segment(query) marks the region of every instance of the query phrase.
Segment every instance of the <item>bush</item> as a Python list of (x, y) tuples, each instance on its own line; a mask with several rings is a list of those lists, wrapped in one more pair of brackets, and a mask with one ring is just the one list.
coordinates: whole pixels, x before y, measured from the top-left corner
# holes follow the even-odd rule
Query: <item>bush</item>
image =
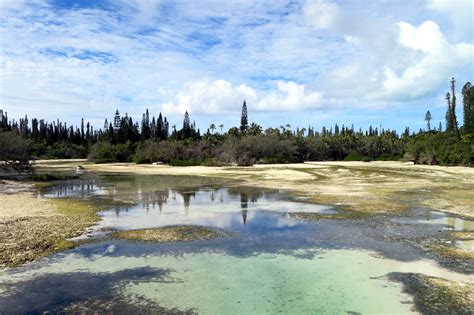
[(197, 166), (201, 164), (201, 161), (193, 158), (192, 159), (184, 160), (174, 159), (176, 160), (172, 160), (168, 163), (172, 166), (185, 166), (183, 167), (190, 166)]
[(415, 163), (420, 164), (460, 165), (470, 165), (472, 162), (472, 151), (470, 139), (466, 136), (460, 140), (455, 133), (450, 134), (445, 132), (444, 133), (438, 132), (440, 133), (421, 133), (410, 139), (407, 148), (407, 152), (413, 159)]
[(120, 144), (114, 145), (108, 142), (101, 141), (103, 142), (98, 142), (91, 147), (91, 151), (88, 157), (88, 159), (97, 163), (122, 162), (131, 162), (134, 154), (133, 146), (128, 142), (124, 144)]
[(59, 158), (63, 159), (68, 158), (87, 158), (87, 148), (83, 146), (74, 144), (72, 143), (60, 142), (46, 148), (45, 156), (48, 158)]
[(9, 172), (9, 171), (22, 172), (33, 172), (33, 167), (30, 162), (31, 158), (30, 153), (30, 143), (15, 132), (0, 132), (0, 169)]
[(363, 161), (365, 157), (358, 153), (354, 152), (353, 152), (344, 158), (344, 161)]

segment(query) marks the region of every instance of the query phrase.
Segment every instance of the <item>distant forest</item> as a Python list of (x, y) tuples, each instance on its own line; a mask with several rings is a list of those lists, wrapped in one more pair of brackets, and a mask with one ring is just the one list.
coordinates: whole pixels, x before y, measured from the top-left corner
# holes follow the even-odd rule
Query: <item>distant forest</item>
[(461, 165), (473, 166), (474, 160), (474, 88), (469, 81), (462, 87), (463, 127), (458, 126), (456, 112), (457, 100), (455, 92), (455, 81), (453, 77), (450, 91), (446, 95), (447, 106), (445, 128), (431, 126), (431, 113), (427, 111), (425, 118), (427, 125), (426, 129), (413, 132), (407, 127), (403, 133), (376, 127), (364, 131), (347, 125), (323, 127), (317, 132), (313, 127), (292, 129), (290, 124), (264, 130), (256, 123), (249, 123), (246, 101), (243, 102), (239, 127), (233, 127), (224, 132), (224, 125), (211, 124), (205, 132), (198, 130), (186, 111), (181, 128), (169, 124), (168, 120), (160, 113), (157, 119), (146, 110), (140, 123), (126, 114), (122, 116), (117, 109), (111, 122), (106, 119), (102, 128), (96, 129), (82, 119), (81, 126), (75, 127), (59, 121), (51, 122), (26, 116), (18, 121), (8, 119), (7, 113), (0, 110), (0, 162), (0, 168), (19, 171), (32, 169), (29, 160), (61, 158), (86, 158), (97, 163), (116, 162), (129, 162), (144, 163), (161, 162), (179, 166), (201, 165), (212, 166), (238, 165), (247, 166), (257, 163), (296, 163), (306, 161), (323, 161), (340, 160), (353, 161), (398, 160), (411, 161), (420, 164)]

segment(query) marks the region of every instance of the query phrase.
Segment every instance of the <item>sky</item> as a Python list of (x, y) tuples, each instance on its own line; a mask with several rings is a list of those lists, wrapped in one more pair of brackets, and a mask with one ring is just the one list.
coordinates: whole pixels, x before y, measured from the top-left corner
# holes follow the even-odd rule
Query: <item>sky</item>
[[(263, 0), (174, 0), (0, 0), (0, 108), (9, 113), (9, 118), (19, 118), (25, 115), (77, 124), (82, 116), (96, 127), (101, 127), (105, 118), (111, 119), (116, 109), (139, 120), (147, 107), (155, 117), (161, 111), (171, 123), (180, 126), (186, 109), (201, 130), (206, 130), (211, 123), (224, 125), (224, 129), (239, 125), (242, 102), (246, 99), (250, 121), (266, 127), (290, 124), (293, 128), (311, 125), (317, 129), (337, 123), (366, 128), (370, 125), (400, 130), (407, 126), (414, 130), (425, 127), (424, 115), (428, 109), (433, 114), (432, 126), (444, 120), (446, 109), (445, 93), (449, 90), (451, 77), (456, 77), (458, 98), (463, 84), (474, 79), (474, 0), (309, 0), (305, 1)], [(458, 116), (462, 123), (462, 107), (459, 101)]]

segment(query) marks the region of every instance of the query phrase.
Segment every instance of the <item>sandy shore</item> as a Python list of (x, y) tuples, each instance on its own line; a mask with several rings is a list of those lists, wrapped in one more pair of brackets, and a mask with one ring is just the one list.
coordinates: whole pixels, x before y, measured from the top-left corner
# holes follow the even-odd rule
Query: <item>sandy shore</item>
[(124, 163), (104, 164), (93, 164), (78, 160), (72, 162), (63, 160), (56, 162), (37, 162), (38, 167), (45, 169), (67, 169), (81, 164), (87, 171), (141, 174), (190, 175), (232, 178), (244, 185), (287, 190), (307, 197), (316, 203), (341, 205), (347, 209), (362, 212), (400, 212), (412, 207), (426, 207), (463, 216), (469, 218), (474, 218), (474, 168), (413, 165), (397, 162), (312, 162), (301, 164), (267, 165), (258, 165), (251, 167), (173, 167), (165, 165), (141, 165)]

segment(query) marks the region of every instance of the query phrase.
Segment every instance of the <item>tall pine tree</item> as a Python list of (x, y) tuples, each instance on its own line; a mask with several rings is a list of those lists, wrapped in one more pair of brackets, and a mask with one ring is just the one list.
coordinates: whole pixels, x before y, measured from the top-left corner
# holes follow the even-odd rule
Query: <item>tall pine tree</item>
[(464, 133), (468, 134), (470, 133), (474, 133), (474, 86), (468, 81), (463, 87), (462, 91), (463, 99), (463, 109), (464, 129)]
[(247, 108), (246, 101), (244, 100), (242, 108), (241, 117), (241, 122), (240, 129), (242, 132), (248, 129), (248, 119)]

